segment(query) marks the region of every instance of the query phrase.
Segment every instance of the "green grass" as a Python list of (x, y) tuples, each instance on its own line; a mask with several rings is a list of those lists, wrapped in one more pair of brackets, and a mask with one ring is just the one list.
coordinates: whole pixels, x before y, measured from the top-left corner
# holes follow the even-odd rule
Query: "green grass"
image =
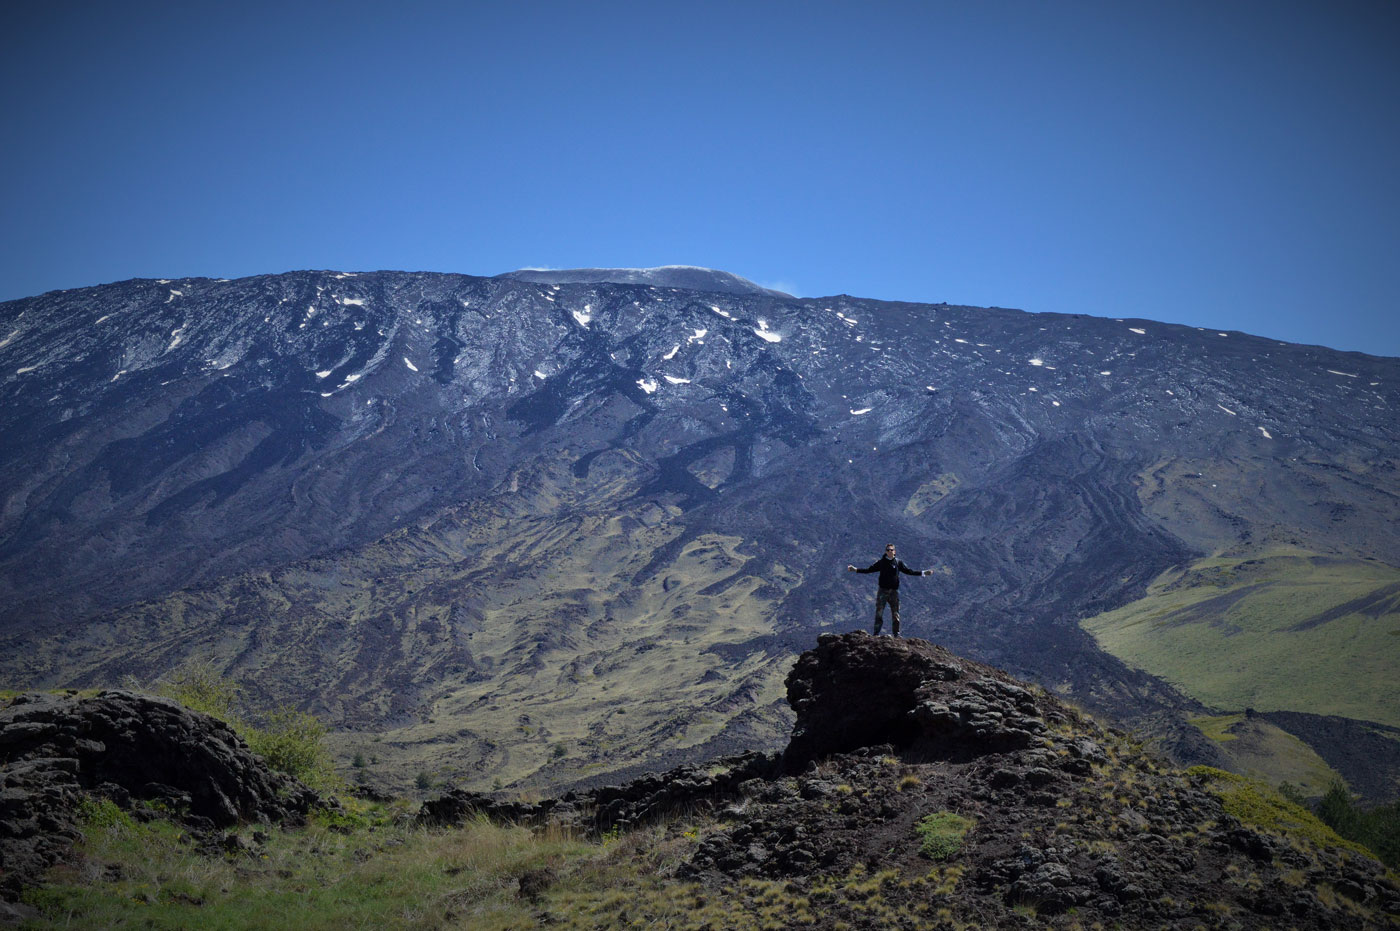
[(269, 831), (266, 843), (254, 846), (251, 856), (197, 853), (183, 829), (165, 821), (139, 824), (109, 803), (97, 803), (88, 813), (78, 866), (53, 870), (49, 886), (30, 891), (25, 898), (45, 916), (32, 927), (199, 929), (293, 928), (318, 929), (440, 927), (460, 919), (465, 928), (526, 927), (530, 909), (515, 900), (516, 880), (525, 871), (597, 853), (597, 847), (563, 835), (538, 837), (523, 829), (476, 823), (457, 831), (431, 832), (395, 824), (395, 809), (381, 807), (359, 815), (357, 830), (319, 820), (302, 832)]
[(1305, 796), (1319, 796), (1342, 777), (1302, 740), (1259, 717), (1250, 718), (1243, 714), (1194, 717), (1189, 721), (1219, 745), (1229, 761), (1231, 770), (1265, 780), (1276, 787), (1284, 783), (1290, 783)]
[(951, 858), (961, 849), (965, 836), (975, 824), (973, 820), (944, 809), (924, 817), (917, 822), (916, 831), (921, 839), (920, 854), (935, 860), (945, 860)]
[(1374, 858), (1374, 854), (1358, 843), (1345, 839), (1311, 812), (1287, 798), (1262, 781), (1211, 767), (1197, 766), (1187, 770), (1188, 774), (1205, 780), (1205, 789), (1220, 798), (1224, 811), (1242, 822), (1269, 833), (1286, 836), (1302, 842), (1315, 850), (1336, 847), (1347, 849)]
[[(858, 865), (845, 875), (815, 876), (800, 886), (787, 880), (747, 878), (716, 888), (670, 878), (675, 867), (692, 851), (705, 824), (684, 832), (659, 825), (590, 842), (555, 830), (542, 833), (476, 820), (459, 829), (429, 830), (410, 826), (403, 806), (362, 806), (335, 824), (319, 817), (304, 831), (274, 830), (248, 854), (199, 853), (181, 828), (168, 822), (139, 823), (107, 802), (90, 805), (77, 865), (51, 870), (49, 885), (29, 891), (25, 900), (42, 911), (28, 928), (244, 929), (248, 928), (349, 929), (459, 929), (502, 931), (547, 926), (565, 931), (668, 928), (677, 931), (776, 931), (815, 926), (828, 914), (843, 915), (851, 927), (910, 926), (916, 915), (889, 900), (893, 892), (915, 890), (946, 896), (956, 888), (962, 869), (944, 866), (924, 876), (902, 877), (897, 869), (871, 872)], [(533, 894), (522, 892), (522, 879), (544, 876)]]
[(1210, 706), (1229, 709), (1290, 710), (1336, 715), (1400, 726), (1400, 690), (1394, 689), (1394, 670), (1400, 667), (1400, 638), (1391, 634), (1400, 628), (1400, 595), (1383, 591), (1400, 582), (1400, 570), (1374, 562), (1282, 554), (1252, 559), (1209, 559), (1162, 575), (1139, 601), (1081, 622), (1103, 649), (1127, 662), (1163, 678)]

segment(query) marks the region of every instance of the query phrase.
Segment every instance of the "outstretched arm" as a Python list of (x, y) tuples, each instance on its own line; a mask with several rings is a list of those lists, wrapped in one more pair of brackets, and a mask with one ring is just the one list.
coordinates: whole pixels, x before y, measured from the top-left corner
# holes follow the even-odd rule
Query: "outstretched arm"
[(864, 574), (874, 572), (878, 570), (878, 560), (875, 564), (863, 569), (856, 568), (855, 566), (848, 566), (848, 571), (852, 571)]

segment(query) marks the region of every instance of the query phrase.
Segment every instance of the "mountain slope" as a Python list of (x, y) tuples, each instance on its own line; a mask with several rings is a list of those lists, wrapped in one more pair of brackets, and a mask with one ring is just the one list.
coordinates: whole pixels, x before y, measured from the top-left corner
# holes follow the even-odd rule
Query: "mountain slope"
[(787, 714), (776, 701), (781, 668), (817, 634), (869, 613), (873, 583), (840, 570), (875, 558), (886, 539), (936, 575), (904, 584), (906, 628), (1157, 732), (1182, 759), (1219, 761), (1217, 748), (1185, 719), (1211, 710), (1176, 687), (1104, 651), (1079, 622), (1150, 596), (1150, 587), (1208, 557), (1245, 560), (1277, 551), (1396, 567), (1398, 361), (1155, 323), (838, 297), (807, 299), (608, 283), (552, 283), (434, 274), (301, 272), (236, 280), (131, 281), (2, 304), (0, 316), (0, 674), (32, 686), (154, 676), (190, 658), (211, 656), (268, 698), (320, 711), (341, 727), (345, 754), (388, 740), (401, 762), (382, 778), (403, 784), (417, 768), (491, 781), (582, 779), (643, 764), (773, 744)]

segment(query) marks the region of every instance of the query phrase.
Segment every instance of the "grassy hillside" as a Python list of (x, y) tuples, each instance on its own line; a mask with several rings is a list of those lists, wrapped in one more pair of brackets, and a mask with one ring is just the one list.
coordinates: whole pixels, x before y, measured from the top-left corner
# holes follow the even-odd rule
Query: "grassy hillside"
[[(1392, 890), (1395, 879), (1365, 859), (1368, 852), (1253, 780), (1204, 767), (1185, 773), (1160, 769), (1122, 743), (1109, 743), (1109, 757), (1079, 784), (1055, 789), (1064, 796), (1050, 807), (1015, 797), (1009, 807), (968, 798), (962, 765), (909, 763), (890, 756), (825, 763), (802, 780), (782, 779), (761, 794), (840, 829), (853, 819), (878, 826), (881, 854), (864, 863), (783, 875), (689, 879), (682, 866), (749, 822), (768, 803), (751, 797), (717, 815), (677, 813), (647, 826), (592, 837), (552, 824), (536, 831), (476, 819), (454, 828), (418, 827), (406, 802), (372, 804), (351, 800), (344, 812), (316, 815), (304, 830), (249, 825), (226, 834), (199, 837), (173, 821), (135, 817), (104, 799), (87, 802), (78, 855), (23, 895), (31, 928), (293, 928), (516, 929), (715, 929), (847, 931), (875, 927), (976, 929), (1033, 925), (1079, 931), (1107, 927), (1391, 927), (1383, 901), (1355, 892), (1342, 875)], [(996, 871), (1047, 851), (1074, 863), (1046, 875), (1096, 884), (1092, 907), (1072, 909), (1018, 889)], [(1242, 836), (1282, 857), (1252, 858), (1232, 849), (1216, 820), (1223, 810), (1247, 826)], [(1311, 906), (1308, 920), (1261, 924), (1301, 897)], [(1113, 924), (1097, 907), (1117, 896), (1136, 912)], [(1175, 822), (1163, 821), (1181, 802), (1188, 811)], [(798, 787), (832, 796), (803, 799)], [(1120, 886), (1130, 877), (1145, 887)]]
[(792, 721), (782, 700), (787, 656), (725, 649), (771, 632), (774, 606), (801, 576), (772, 560), (755, 572), (739, 536), (689, 531), (679, 510), (635, 494), (646, 470), (624, 453), (595, 456), (585, 473), (565, 451), (520, 469), (496, 496), (391, 534), (374, 544), (270, 572), (245, 574), (110, 615), (80, 638), (62, 634), (45, 641), (24, 661), (37, 672), (30, 685), (47, 685), (42, 670), (65, 670), (64, 680), (109, 684), (194, 662), (207, 663), (246, 685), (250, 701), (269, 708), (287, 702), (321, 715), (336, 730), (330, 740), (340, 763), (361, 762), (360, 776), (400, 791), (445, 780), (473, 786), (558, 784), (602, 774), (662, 753), (724, 754), (737, 736), (755, 743), (775, 743)]
[(1307, 797), (1321, 797), (1336, 782), (1345, 780), (1302, 740), (1265, 720), (1239, 713), (1226, 715), (1197, 717), (1190, 722), (1219, 744), (1229, 760), (1231, 770), (1265, 780), (1275, 785), (1286, 782), (1296, 787)]
[(1159, 576), (1140, 600), (1081, 622), (1103, 649), (1129, 663), (1164, 678), (1198, 700), (1220, 709), (1295, 710), (1400, 725), (1400, 690), (1395, 689), (1395, 675), (1400, 666), (1400, 570), (1373, 561), (1323, 557), (1293, 552), (1278, 552), (1253, 558), (1212, 558)]

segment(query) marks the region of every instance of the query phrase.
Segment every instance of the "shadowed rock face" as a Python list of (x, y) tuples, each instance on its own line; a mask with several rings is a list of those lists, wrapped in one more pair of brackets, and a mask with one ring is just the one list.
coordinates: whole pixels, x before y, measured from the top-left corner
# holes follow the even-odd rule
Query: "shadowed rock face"
[(0, 855), (5, 893), (12, 894), (45, 867), (64, 857), (77, 836), (78, 801), (88, 794), (102, 795), (126, 807), (133, 800), (156, 800), (183, 814), (194, 827), (227, 827), (243, 821), (301, 821), (320, 797), (292, 778), (271, 771), (225, 723), (163, 699), (113, 689), (85, 699), (38, 693), (19, 695), (0, 710)]
[[(604, 763), (611, 767), (777, 746), (791, 717), (777, 698), (789, 660), (823, 634), (870, 613), (872, 581), (839, 570), (874, 558), (891, 538), (909, 563), (936, 572), (903, 588), (905, 634), (925, 637), (1132, 722), (1198, 708), (1172, 688), (1102, 652), (1078, 621), (1137, 598), (1160, 573), (1209, 553), (1288, 548), (1399, 565), (1400, 361), (1142, 321), (832, 297), (797, 299), (745, 288), (725, 290), (698, 289), (589, 280), (547, 282), (437, 274), (299, 272), (234, 280), (130, 281), (0, 303), (0, 676), (16, 685), (109, 684), (128, 674), (155, 676), (194, 656), (214, 660), (264, 694), (364, 730), (419, 728), (424, 757), (481, 776), (548, 781)], [(518, 714), (546, 720), (573, 699), (572, 741), (556, 764), (547, 735), (522, 742)], [(1209, 760), (1209, 748), (1184, 733), (1182, 756)]]
[(1024, 748), (1046, 729), (1046, 719), (1063, 720), (1059, 702), (1036, 694), (996, 669), (958, 657), (942, 647), (920, 640), (875, 637), (859, 632), (845, 635), (821, 635), (816, 648), (802, 654), (787, 679), (788, 700), (796, 715), (796, 725), (784, 757), (789, 768), (800, 768), (813, 759), (880, 743), (946, 758)]

